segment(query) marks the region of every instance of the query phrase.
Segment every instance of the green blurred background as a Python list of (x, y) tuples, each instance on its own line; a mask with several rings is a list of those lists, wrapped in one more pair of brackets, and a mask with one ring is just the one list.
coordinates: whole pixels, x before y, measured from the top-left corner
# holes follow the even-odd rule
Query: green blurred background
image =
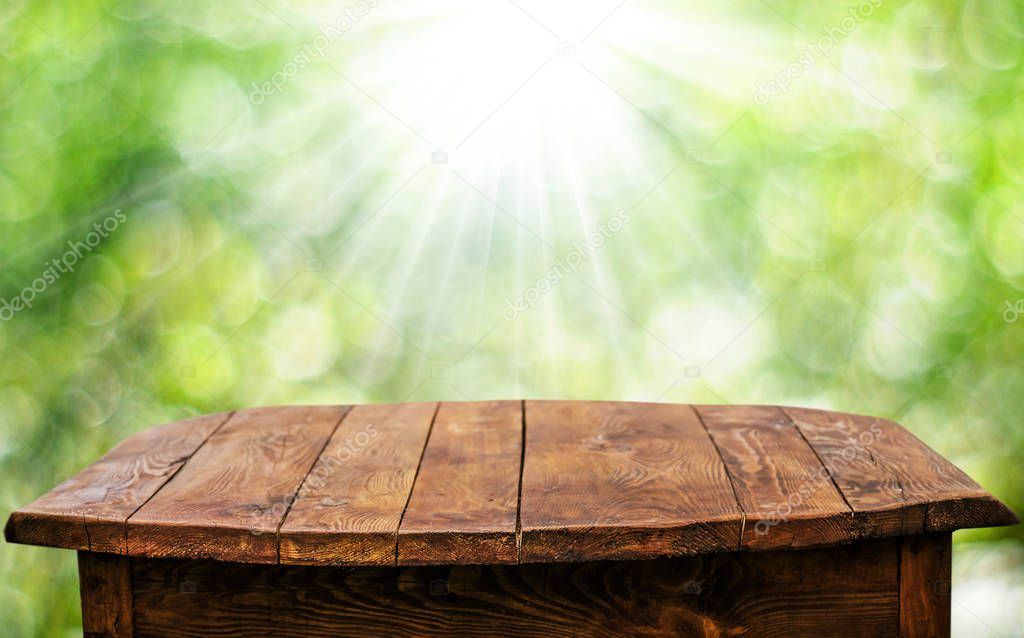
[[(65, 3), (1, 0), (0, 16), (0, 299), (31, 298), (32, 308), (0, 312), (0, 468), (3, 517), (77, 471), (131, 432), (189, 415), (263, 404), (503, 398), (592, 398), (684, 402), (756, 402), (822, 406), (896, 418), (1011, 506), (1024, 513), (1021, 476), (1024, 331), (1024, 98), (1024, 4), (1010, 0), (820, 3), (775, 0), (719, 2), (482, 2), (88, 1)], [(1019, 527), (957, 533), (952, 610), (956, 635), (1024, 636), (1024, 532)], [(5, 635), (75, 635), (81, 630), (73, 552), (0, 544), (0, 599)], [(77, 242), (93, 242), (66, 272), (43, 274)]]

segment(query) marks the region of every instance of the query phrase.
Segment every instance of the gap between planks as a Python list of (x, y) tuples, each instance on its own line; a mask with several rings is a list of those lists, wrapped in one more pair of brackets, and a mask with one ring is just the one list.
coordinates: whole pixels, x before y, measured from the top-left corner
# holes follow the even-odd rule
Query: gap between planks
[[(172, 481), (175, 477), (185, 466), (213, 436), (221, 430), (226, 424), (232, 420), (237, 413), (237, 410), (231, 410), (227, 415), (222, 422), (215, 427), (192, 452), (184, 457), (181, 463), (155, 491), (148, 497), (125, 518), (124, 523), (124, 555), (129, 556), (128, 545), (128, 524), (130, 519), (149, 502), (168, 484)], [(91, 539), (88, 534), (88, 529), (86, 525), (86, 535), (92, 552)]]
[(516, 531), (515, 529), (517, 555), (516, 560), (517, 564), (521, 564), (522, 554), (522, 525), (521, 520), (523, 489), (523, 481), (525, 465), (527, 425), (526, 418), (526, 399), (521, 400), (521, 448), (517, 499), (516, 522)]
[(309, 467), (293, 493), (289, 501), (285, 511), (275, 530), (275, 535), (277, 554), (277, 564), (281, 564), (280, 547), (280, 531), (301, 491), (306, 481), (322, 455), (327, 448), (341, 424), (352, 411), (353, 406), (348, 404), (335, 424), (330, 433), (325, 439), (323, 445), (318, 453), (313, 459)]
[[(521, 564), (522, 542), (522, 530), (521, 515), (523, 480), (526, 450), (526, 400), (522, 399), (517, 401), (520, 405), (520, 421), (521, 425), (520, 438), (519, 471), (517, 479), (517, 496), (515, 529), (516, 555), (515, 564)], [(402, 512), (396, 533), (395, 566), (399, 565), (400, 555), (400, 534), (404, 520), (417, 484), (427, 449), (430, 443), (440, 409), (446, 403), (442, 401), (437, 403), (420, 456), (412, 484), (404, 507)], [(482, 401), (471, 401), (475, 404), (483, 404), (488, 402)]]
[(779, 408), (790, 424), (796, 431), (805, 444), (815, 456), (828, 476), (832, 484), (842, 499), (849, 511), (851, 519), (856, 519), (856, 514), (854, 508), (849, 502), (846, 495), (836, 481), (833, 472), (809, 440), (797, 422), (789, 412), (787, 407), (781, 406)]
[(708, 437), (719, 458), (734, 496), (737, 509), (741, 516), (741, 526), (738, 537), (737, 547), (737, 551), (741, 551), (743, 543), (747, 515), (741, 504), (736, 487), (735, 482), (722, 453), (699, 411), (694, 403), (689, 406)]
[[(517, 563), (521, 565), (522, 547), (522, 505), (527, 439), (527, 409), (526, 400), (520, 400), (521, 418), (520, 464), (518, 481), (515, 534), (517, 555)], [(338, 429), (355, 407), (349, 404), (344, 410), (293, 493), (283, 516), (276, 527), (275, 536), (277, 544), (277, 563), (280, 564), (280, 532), (297, 498), (314, 467), (329, 445)], [(696, 405), (690, 404), (690, 408), (694, 413), (713, 446), (725, 472), (741, 519), (741, 526), (737, 551), (742, 551), (747, 515), (740, 502), (734, 478), (725, 461), (723, 455)], [(147, 498), (124, 520), (126, 556), (127, 550), (128, 522), (138, 511), (157, 495), (218, 432), (234, 418), (238, 411), (231, 411), (190, 454), (186, 456), (180, 466)], [(411, 500), (442, 402), (437, 402), (419, 458), (413, 480), (395, 532), (395, 565), (398, 565), (399, 533)], [(852, 516), (854, 511), (847, 498), (836, 482), (833, 475), (818, 452), (811, 444), (795, 420), (785, 407), (779, 406), (780, 410), (825, 471)]]
[(426, 450), (429, 444), (434, 427), (442, 402), (438, 401), (435, 406), (435, 408), (423, 445), (414, 476), (409, 488), (409, 492), (399, 520), (398, 525), (395, 530), (395, 541), (394, 566), (398, 567), (399, 534), (419, 476)]

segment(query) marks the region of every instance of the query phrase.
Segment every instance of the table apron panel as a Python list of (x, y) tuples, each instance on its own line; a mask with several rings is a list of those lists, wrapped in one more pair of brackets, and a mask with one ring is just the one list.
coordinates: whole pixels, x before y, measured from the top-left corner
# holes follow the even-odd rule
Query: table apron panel
[(534, 636), (548, 638), (576, 636), (811, 636), (948, 635), (949, 534), (864, 541), (846, 546), (792, 551), (725, 553), (672, 559), (519, 565), (376, 568), (314, 567), (226, 563), (216, 561), (131, 558), (80, 552), (85, 635), (94, 636), (420, 636)]

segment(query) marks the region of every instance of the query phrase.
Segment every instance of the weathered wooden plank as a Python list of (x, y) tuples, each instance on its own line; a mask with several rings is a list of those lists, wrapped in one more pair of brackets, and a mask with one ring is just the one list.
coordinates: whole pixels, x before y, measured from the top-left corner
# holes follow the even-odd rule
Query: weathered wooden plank
[(951, 630), (951, 533), (942, 533), (907, 536), (901, 538), (900, 580), (900, 637), (905, 638), (949, 638)]
[(526, 441), (521, 500), (521, 560), (525, 562), (642, 558), (737, 549), (743, 519), (721, 458), (692, 408), (688, 405), (526, 401)]
[(128, 517), (162, 487), (215, 430), (230, 418), (231, 413), (221, 413), (170, 423), (134, 434), (117, 445), (97, 461), (30, 504), (12, 513), (5, 530), (5, 536), (9, 542), (51, 546), (88, 551), (125, 554), (126, 548), (125, 523)]
[(408, 502), (416, 473), (437, 407), (437, 403), (410, 403), (402, 404), (359, 406), (352, 410), (329, 442), (280, 528), (280, 562), (288, 564), (361, 565), (393, 565), (396, 561), (397, 535), (402, 514)]
[(597, 638), (707, 636), (840, 637), (845, 638), (895, 636), (898, 630), (898, 538), (826, 549), (770, 552), (739, 552), (658, 560), (519, 565), (362, 568), (244, 565), (191, 561), (136, 559), (134, 570), (137, 632), (139, 636), (263, 636), (426, 637), (447, 638), (451, 636), (553, 638), (585, 636)]
[(522, 401), (492, 401), (471, 403), (441, 403), (408, 505), (399, 530), (398, 543), (398, 563), (407, 565), (440, 564), (487, 564), (516, 563), (518, 559), (516, 532), (522, 437)]
[[(202, 556), (258, 562), (393, 565), (399, 557), (399, 528), (405, 511), (403, 546), (410, 563), (511, 560), (509, 495), (514, 462), (499, 466), (473, 457), (493, 453), (515, 461), (512, 439), (506, 447), (447, 428), (437, 434), (437, 458), (428, 450), (421, 504), (409, 500), (437, 404), (363, 406), (330, 437), (344, 407), (268, 408), (206, 417), (166, 425), (132, 436), (92, 466), (8, 519), (7, 540), (91, 551), (188, 558)], [(707, 417), (707, 429), (691, 406), (641, 403), (529, 402), (518, 438), (525, 434), (519, 545), (520, 561), (631, 559), (741, 548), (774, 549), (886, 536), (1010, 524), (1018, 520), (1005, 506), (897, 424), (879, 419), (796, 408), (787, 409), (794, 425), (780, 424), (776, 408), (699, 408)], [(451, 404), (461, 421), (490, 419), (471, 404)], [(807, 472), (813, 461), (829, 469), (831, 485)], [(291, 514), (287, 511), (310, 466), (315, 470)], [(451, 464), (449, 484), (434, 480), (444, 464)], [(852, 524), (843, 516), (836, 494), (852, 509)], [(490, 509), (501, 521), (486, 527)], [(504, 497), (485, 497), (493, 487)]]
[(132, 638), (134, 634), (133, 617), (132, 572), (130, 559), (119, 555), (103, 554), (80, 551), (78, 557), (83, 633), (86, 638)]
[(840, 490), (853, 510), (858, 536), (878, 536), (914, 534), (930, 531), (949, 531), (962, 527), (978, 527), (1015, 524), (1016, 516), (960, 470), (896, 423), (878, 418), (800, 408), (784, 408), (827, 467)]
[(820, 545), (842, 542), (851, 538), (854, 516), (819, 459), (788, 418), (779, 408), (770, 406), (695, 406), (724, 460), (741, 506), (746, 516), (742, 547), (750, 549), (771, 549)]
[(276, 532), (300, 486), (337, 425), (349, 408), (342, 406), (309, 406), (296, 408), (274, 407), (239, 411), (199, 449), (189, 462), (148, 502), (128, 519), (128, 553), (137, 556), (182, 556), (246, 562), (277, 562)]

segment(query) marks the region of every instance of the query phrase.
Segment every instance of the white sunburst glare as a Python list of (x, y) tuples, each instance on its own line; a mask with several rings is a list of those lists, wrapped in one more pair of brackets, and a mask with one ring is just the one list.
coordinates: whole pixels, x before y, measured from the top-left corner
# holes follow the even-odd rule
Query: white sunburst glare
[[(721, 100), (747, 99), (760, 55), (750, 55), (756, 39), (743, 29), (724, 31), (725, 18), (699, 6), (678, 8), (608, 2), (449, 1), (429, 4), (356, 0), (349, 6), (306, 2), (273, 11), (289, 23), (312, 25), (307, 42), (295, 48), (297, 57), (307, 57), (312, 44), (317, 55), (291, 72), (272, 75), (292, 78), (282, 93), (260, 101), (259, 109), (280, 109), (280, 117), (267, 118), (262, 132), (271, 137), (285, 123), (289, 139), (310, 139), (295, 132), (296, 126), (318, 131), (294, 176), (280, 173), (262, 182), (271, 194), (279, 189), (289, 204), (278, 208), (291, 221), (304, 214), (309, 231), (322, 232), (345, 214), (343, 202), (368, 193), (360, 191), (371, 174), (385, 197), (398, 188), (418, 165), (434, 164), (455, 170), (455, 189), (464, 188), (463, 180), (514, 213), (519, 220), (553, 242), (578, 238), (607, 216), (636, 203), (679, 159), (686, 144), (698, 149), (710, 143), (739, 111), (721, 108)], [(681, 102), (678, 88), (689, 84), (700, 89)], [(328, 187), (331, 196), (315, 200)]]
[[(555, 3), (551, 7), (505, 2), (449, 2), (424, 6), (407, 3), (380, 3), (330, 60), (357, 88), (339, 86), (361, 102), (364, 111), (378, 118), (385, 109), (408, 140), (408, 151), (427, 163), (444, 165), (507, 208), (526, 208), (531, 212), (513, 211), (532, 227), (568, 219), (575, 224), (579, 196), (572, 193), (573, 184), (586, 191), (586, 204), (607, 195), (608, 213), (633, 203), (628, 195), (640, 196), (648, 178), (669, 167), (670, 159), (651, 146), (651, 123), (613, 88), (615, 77), (603, 78), (599, 59), (610, 46), (597, 28), (617, 4)], [(544, 192), (545, 219), (540, 219), (536, 191)], [(577, 233), (578, 226), (555, 230)]]
[[(338, 57), (331, 60), (357, 88), (343, 87), (371, 118), (392, 118), (390, 130), (403, 130), (408, 143), (404, 156), (414, 155), (424, 171), (397, 171), (389, 187), (398, 191), (344, 249), (342, 274), (373, 278), (380, 287), (399, 293), (386, 302), (385, 316), (400, 318), (408, 312), (422, 321), (451, 322), (431, 309), (437, 298), (463, 299), (462, 308), (486, 327), (487, 315), (499, 317), (502, 299), (543, 274), (546, 259), (554, 259), (575, 240), (583, 240), (603, 222), (635, 203), (670, 166), (674, 158), (651, 144), (650, 122), (585, 65), (586, 51), (608, 46), (595, 36), (578, 45), (554, 36), (511, 2), (482, 4), (450, 3), (427, 12), (407, 5), (379, 5)], [(496, 271), (488, 278), (466, 267), (468, 261)], [(414, 179), (401, 189), (406, 173), (414, 173)], [(430, 290), (429, 298), (416, 298), (418, 290)], [(593, 30), (602, 17), (585, 21)], [(407, 237), (395, 251), (395, 236)], [(431, 281), (418, 282), (426, 270)], [(445, 334), (439, 325), (430, 334)], [(486, 298), (466, 301), (472, 294)]]
[[(721, 109), (723, 101), (748, 99), (757, 66), (741, 61), (756, 40), (722, 30), (723, 18), (697, 6), (684, 11), (619, 3), (516, 3), (506, 2), (376, 3), (345, 28), (319, 59), (258, 108), (275, 109), (301, 99), (303, 117), (338, 134), (316, 136), (314, 145), (300, 150), (304, 160), (260, 185), (292, 228), (300, 217), (317, 233), (336, 224), (346, 226), (332, 273), (381, 295), (361, 299), (416, 343), (433, 352), (428, 340), (461, 342), (486, 330), (491, 316), (499, 321), (504, 297), (517, 295), (544, 274), (548, 265), (622, 211), (634, 208), (678, 165), (691, 143), (697, 150), (713, 142), (746, 105)], [(586, 278), (600, 295), (579, 288), (578, 282), (558, 286), (530, 321), (537, 327), (513, 326), (508, 339), (518, 343), (521, 332), (563, 333), (582, 297), (603, 331), (632, 330), (618, 309), (604, 298), (619, 301), (624, 287), (606, 261), (612, 252), (642, 250), (627, 231), (587, 258)], [(304, 21), (324, 27), (311, 33), (337, 30), (339, 9), (318, 4), (305, 9)], [(449, 313), (437, 312), (440, 298), (474, 323), (453, 327)], [(685, 214), (686, 201), (675, 201), (666, 213)], [(392, 343), (394, 335), (382, 330), (379, 346)], [(706, 57), (709, 38), (712, 49), (731, 54)], [(373, 193), (364, 187), (372, 175)], [(288, 127), (302, 125), (292, 116)], [(359, 168), (356, 178), (345, 167)]]

